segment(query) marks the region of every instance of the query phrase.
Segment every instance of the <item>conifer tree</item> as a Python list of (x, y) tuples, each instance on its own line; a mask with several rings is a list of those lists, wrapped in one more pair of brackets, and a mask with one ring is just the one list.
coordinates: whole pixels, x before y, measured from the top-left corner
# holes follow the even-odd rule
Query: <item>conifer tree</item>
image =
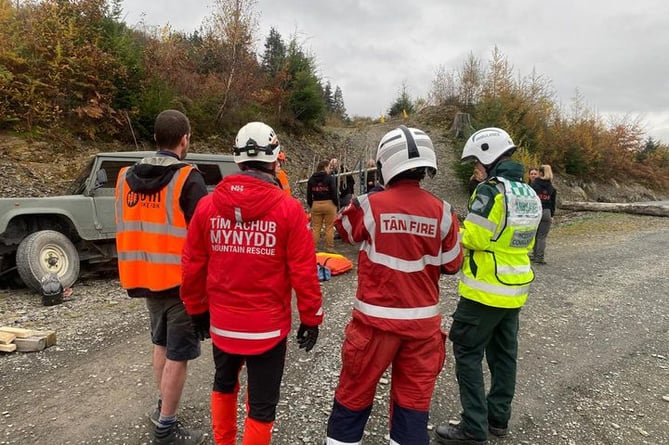
[(336, 86), (333, 98), (333, 113), (339, 118), (343, 120), (347, 118), (346, 108), (344, 102), (342, 90), (339, 86)]
[(265, 49), (263, 54), (261, 63), (264, 71), (269, 74), (272, 78), (276, 77), (278, 73), (282, 68), (286, 60), (286, 46), (279, 32), (273, 27), (272, 27), (267, 38), (266, 38), (264, 47)]

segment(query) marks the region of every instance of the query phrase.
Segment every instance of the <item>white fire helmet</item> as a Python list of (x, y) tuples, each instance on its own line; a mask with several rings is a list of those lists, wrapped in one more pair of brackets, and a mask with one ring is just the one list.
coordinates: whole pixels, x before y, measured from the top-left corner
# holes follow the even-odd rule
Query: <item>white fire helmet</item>
[(461, 158), (462, 161), (477, 160), (485, 166), (489, 166), (493, 164), (502, 156), (506, 154), (510, 155), (517, 147), (507, 132), (499, 128), (490, 127), (478, 131), (471, 135), (465, 144)]
[(258, 162), (271, 163), (276, 161), (280, 150), (280, 144), (275, 132), (271, 127), (264, 123), (260, 122), (250, 122), (241, 128), (237, 134), (233, 148), (234, 152), (234, 160), (237, 164), (254, 161)]
[(377, 150), (376, 158), (377, 170), (381, 172), (380, 182), (387, 184), (396, 176), (401, 173), (415, 168), (426, 167), (429, 176), (435, 176), (437, 169), (437, 162), (433, 144), (429, 136), (421, 130), (416, 128), (409, 128), (402, 125), (387, 133), (382, 137)]

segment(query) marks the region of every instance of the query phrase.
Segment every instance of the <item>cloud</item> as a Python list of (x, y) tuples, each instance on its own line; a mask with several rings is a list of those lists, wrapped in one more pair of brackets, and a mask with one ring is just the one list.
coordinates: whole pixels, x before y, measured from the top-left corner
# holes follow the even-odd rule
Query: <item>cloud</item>
[[(411, 95), (427, 97), (436, 68), (442, 65), (449, 69), (458, 69), (470, 53), (486, 64), (496, 46), (505, 55), (519, 76), (529, 76), (533, 70), (551, 80), (559, 102), (567, 106), (578, 90), (592, 108), (603, 113), (634, 113), (648, 117), (648, 131), (655, 137), (669, 142), (669, 126), (665, 117), (669, 115), (669, 58), (665, 56), (669, 32), (669, 8), (664, 0), (638, 0), (631, 2), (564, 0), (557, 2), (542, 2), (534, 0), (483, 0), (468, 2), (457, 0), (383, 1), (355, 0), (324, 1), (312, 0), (258, 0), (259, 20), (258, 46), (260, 50), (271, 26), (287, 39), (294, 34), (316, 57), (322, 77), (341, 87), (349, 114), (375, 116), (388, 109), (405, 81)], [(138, 23), (141, 10), (146, 12), (145, 22), (155, 25), (170, 24), (177, 29), (192, 31), (211, 13), (213, 2), (194, 1), (187, 7), (174, 0), (151, 2), (123, 0), (128, 24)]]

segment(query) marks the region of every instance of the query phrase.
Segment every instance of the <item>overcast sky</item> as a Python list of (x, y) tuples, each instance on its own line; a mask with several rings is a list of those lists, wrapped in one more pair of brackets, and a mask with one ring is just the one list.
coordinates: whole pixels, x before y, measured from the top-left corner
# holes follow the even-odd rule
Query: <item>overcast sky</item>
[[(449, 70), (460, 68), (470, 52), (486, 64), (495, 46), (508, 58), (518, 76), (527, 76), (534, 70), (551, 81), (559, 102), (567, 111), (578, 89), (590, 108), (605, 116), (641, 118), (649, 135), (669, 143), (669, 3), (665, 0), (476, 0), (256, 0), (259, 17), (257, 45), (260, 52), (271, 27), (276, 28), (287, 41), (295, 33), (304, 47), (316, 56), (321, 78), (341, 87), (349, 116), (378, 116), (389, 109), (404, 81), (412, 98), (427, 96), (439, 65)], [(213, 2), (208, 0), (122, 0), (126, 23), (134, 27), (143, 19), (147, 25), (170, 25), (175, 29), (188, 32), (198, 29), (204, 18), (211, 15)]]

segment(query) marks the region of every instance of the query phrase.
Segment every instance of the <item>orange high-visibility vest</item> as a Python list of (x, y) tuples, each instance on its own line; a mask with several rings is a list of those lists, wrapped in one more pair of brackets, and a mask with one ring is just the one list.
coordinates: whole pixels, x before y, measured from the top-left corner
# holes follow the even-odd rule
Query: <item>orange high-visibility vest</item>
[(288, 196), (292, 196), (291, 190), (288, 178), (286, 173), (283, 169), (279, 169), (276, 173), (277, 180), (278, 180), (281, 186), (281, 187)]
[(167, 186), (153, 194), (148, 194), (133, 192), (127, 183), (126, 176), (129, 166), (119, 172), (116, 191), (116, 240), (120, 281), (124, 289), (144, 288), (153, 291), (161, 291), (180, 286), (182, 277), (181, 258), (187, 230), (185, 217), (179, 201), (185, 181), (192, 170), (193, 166), (184, 166), (175, 172)]

